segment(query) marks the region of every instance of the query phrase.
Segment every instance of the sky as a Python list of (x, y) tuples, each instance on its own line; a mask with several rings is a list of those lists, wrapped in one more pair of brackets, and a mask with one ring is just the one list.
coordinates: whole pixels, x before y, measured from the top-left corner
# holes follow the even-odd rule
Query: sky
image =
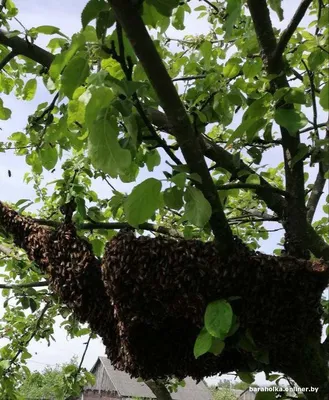
[[(59, 27), (63, 33), (69, 36), (81, 29), (80, 14), (87, 0), (71, 0), (64, 2), (37, 0), (16, 0), (15, 3), (20, 11), (18, 17), (21, 22), (28, 28), (44, 25), (53, 25)], [(53, 366), (57, 364), (67, 362), (75, 355), (81, 358), (87, 337), (68, 339), (65, 330), (57, 325), (55, 336), (56, 340), (49, 348), (46, 343), (32, 342), (29, 348), (33, 358), (29, 361), (29, 368), (41, 370), (46, 366)], [(28, 185), (23, 182), (23, 175), (27, 171), (24, 157), (14, 156), (10, 151), (0, 154), (0, 199), (15, 202), (22, 198), (34, 198), (35, 194), (32, 185)], [(34, 113), (37, 105), (44, 101), (51, 101), (52, 97), (40, 84), (36, 96), (33, 101), (27, 102), (19, 101), (12, 95), (2, 96), (5, 106), (11, 109), (13, 113), (11, 120), (1, 122), (0, 141), (14, 132), (24, 129), (28, 116)], [(207, 33), (207, 23), (189, 16), (185, 31), (173, 31), (168, 32), (168, 37), (181, 38), (187, 34), (199, 33), (197, 34)], [(104, 355), (104, 347), (99, 339), (91, 341), (83, 366), (90, 369), (98, 356)], [(285, 13), (285, 20), (280, 23), (276, 17), (272, 15), (275, 26), (283, 28), (291, 18), (295, 10), (297, 1), (283, 0), (283, 6)], [(263, 243), (262, 251), (270, 253), (277, 246), (281, 233), (273, 234), (270, 240)], [(269, 162), (276, 164), (282, 158), (278, 149), (268, 151), (266, 155)], [(109, 197), (108, 188), (98, 180), (93, 187), (101, 196)], [(113, 185), (120, 190), (130, 191), (131, 185), (122, 185), (117, 182)], [(44, 47), (50, 38), (43, 35), (36, 43)], [(46, 171), (44, 181), (53, 180), (55, 176)], [(260, 375), (257, 379), (257, 383), (264, 383), (264, 376)], [(138, 181), (145, 179), (144, 172), (138, 177)], [(193, 0), (192, 5), (200, 5), (201, 1)], [(316, 173), (316, 169), (312, 169), (311, 178)], [(325, 116), (320, 116), (319, 121), (325, 120)], [(10, 169), (12, 177), (7, 176)], [(217, 381), (212, 379), (208, 381), (213, 383)], [(5, 193), (2, 192), (1, 188), (5, 188)]]

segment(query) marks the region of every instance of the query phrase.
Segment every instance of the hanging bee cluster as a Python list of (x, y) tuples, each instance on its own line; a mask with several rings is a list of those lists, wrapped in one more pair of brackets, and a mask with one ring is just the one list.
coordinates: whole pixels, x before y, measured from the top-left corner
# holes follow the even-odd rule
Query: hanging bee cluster
[[(116, 330), (114, 342), (110, 342), (106, 352), (117, 368), (122, 369), (134, 376), (141, 376), (146, 379), (174, 375), (178, 377), (190, 376), (196, 379), (227, 371), (257, 369), (257, 362), (253, 367), (251, 354), (238, 345), (245, 332), (249, 332), (259, 350), (267, 350), (272, 369), (279, 370), (287, 363), (294, 363), (296, 355), (309, 335), (320, 339), (321, 333), (320, 317), (321, 313), (320, 299), (327, 282), (327, 266), (319, 262), (315, 263), (290, 257), (276, 257), (250, 251), (237, 241), (235, 252), (223, 261), (213, 244), (194, 240), (175, 240), (162, 237), (135, 237), (132, 232), (114, 237), (107, 245), (102, 266), (103, 280), (112, 303)], [(224, 352), (218, 357), (211, 354), (206, 354), (195, 360), (193, 354), (194, 342), (203, 325), (203, 317), (207, 304), (213, 300), (237, 298), (231, 303), (240, 323), (237, 333), (228, 339)]]
[(50, 286), (66, 305), (74, 311), (78, 319), (82, 322), (88, 321), (92, 330), (103, 336), (107, 333), (108, 325), (113, 318), (109, 303), (108, 296), (106, 295), (101, 275), (100, 263), (93, 254), (90, 244), (85, 240), (77, 236), (76, 230), (73, 224), (63, 224), (57, 230), (52, 230), (35, 223), (32, 219), (24, 217), (0, 202), (0, 225), (4, 226), (7, 232), (12, 234), (16, 245), (25, 250), (30, 260), (35, 261), (43, 272), (49, 276)]
[(14, 243), (19, 247), (25, 250), (30, 260), (37, 262), (40, 268), (44, 271), (46, 271), (49, 265), (48, 252), (48, 241), (50, 233), (50, 230), (35, 223), (32, 219), (21, 216), (15, 211), (11, 209), (1, 202), (0, 203), (0, 226), (4, 226), (6, 228), (6, 232), (12, 235), (14, 239)]

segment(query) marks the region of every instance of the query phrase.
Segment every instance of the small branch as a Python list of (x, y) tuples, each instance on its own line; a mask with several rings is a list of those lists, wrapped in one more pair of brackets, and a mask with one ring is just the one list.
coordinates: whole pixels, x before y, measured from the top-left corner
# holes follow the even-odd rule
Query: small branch
[(14, 52), (16, 51), (12, 51), (6, 55), (0, 63), (0, 72), (17, 54)]
[(49, 282), (47, 281), (41, 281), (39, 282), (32, 282), (24, 284), (0, 284), (0, 289), (21, 289), (39, 287), (45, 287), (49, 285)]
[(10, 360), (9, 365), (9, 366), (4, 372), (5, 375), (9, 370), (12, 364), (16, 361), (19, 356), (23, 351), (23, 346), (27, 346), (31, 341), (34, 337), (38, 331), (43, 318), (44, 318), (46, 312), (49, 308), (51, 306), (51, 302), (47, 302), (45, 306), (40, 313), (40, 314), (36, 322), (35, 327), (27, 341), (23, 341), (24, 334), (23, 334), (21, 346), (22, 346), (16, 353), (14, 357)]
[(54, 97), (50, 104), (44, 109), (40, 116), (39, 116), (35, 118), (35, 122), (39, 122), (40, 121), (47, 115), (51, 113), (51, 112), (54, 108), (57, 100), (58, 100), (59, 96), (59, 92), (57, 92), (57, 93)]
[(313, 130), (316, 129), (324, 127), (326, 127), (327, 123), (320, 123), (314, 126), (312, 124), (312, 127), (304, 128), (304, 129), (299, 131), (300, 134), (308, 132)]
[(282, 33), (280, 37), (274, 53), (273, 56), (274, 59), (281, 57), (289, 41), (300, 23), (304, 16), (308, 8), (312, 2), (312, 0), (302, 0), (293, 17), (291, 21), (287, 27)]
[(317, 109), (316, 98), (315, 93), (314, 76), (313, 72), (310, 71), (305, 61), (303, 59), (301, 60), (305, 68), (310, 81), (311, 95), (312, 100), (313, 116), (313, 129), (315, 130), (316, 138), (319, 139), (318, 125), (317, 120), (318, 116)]
[(206, 77), (206, 75), (196, 75), (194, 76), (180, 77), (174, 78), (173, 77), (172, 82), (181, 81), (188, 81), (192, 80), (205, 79)]
[(209, 5), (209, 7), (213, 8), (214, 9), (214, 13), (217, 14), (220, 12), (219, 8), (212, 3), (208, 0), (201, 0), (199, 1), (204, 1), (205, 3)]
[(285, 191), (281, 189), (271, 186), (270, 187), (264, 186), (258, 184), (242, 183), (232, 183), (230, 184), (216, 185), (217, 189), (220, 190), (241, 189), (265, 190), (272, 191), (272, 192), (280, 194), (287, 197), (290, 194)]
[[(98, 229), (111, 230), (118, 230), (128, 228), (133, 228), (128, 223), (122, 222), (97, 222), (93, 223), (83, 223), (76, 226), (78, 230), (94, 230)], [(150, 231), (176, 237), (180, 237), (180, 235), (176, 234), (172, 229), (160, 226), (159, 227), (153, 224), (149, 223), (144, 223), (140, 225), (139, 224), (138, 229)], [(33, 219), (33, 221), (41, 225), (57, 228), (62, 224), (60, 222), (43, 219)]]

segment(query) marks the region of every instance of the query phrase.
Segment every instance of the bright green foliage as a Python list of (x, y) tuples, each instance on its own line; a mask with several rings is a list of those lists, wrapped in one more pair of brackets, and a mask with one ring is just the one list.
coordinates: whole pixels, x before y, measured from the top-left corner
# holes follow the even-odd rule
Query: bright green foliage
[(211, 207), (209, 203), (205, 198), (201, 191), (199, 189), (192, 187), (187, 187), (184, 195), (185, 203), (185, 213), (184, 215), (187, 220), (198, 227), (202, 227), (208, 222), (211, 215)]
[(161, 182), (153, 178), (149, 178), (140, 184), (135, 187), (132, 192), (127, 198), (124, 203), (124, 209), (126, 216), (128, 222), (133, 226), (137, 226), (145, 221), (151, 217), (160, 205), (161, 197)]
[(207, 330), (212, 336), (222, 339), (224, 339), (230, 330), (232, 323), (233, 316), (233, 312), (230, 304), (226, 301), (222, 300), (218, 300), (209, 304), (206, 309), (204, 322)]
[(76, 396), (80, 395), (83, 388), (86, 384), (94, 385), (95, 377), (84, 369), (80, 375), (78, 380), (75, 379), (75, 375), (78, 369), (77, 361), (76, 357), (68, 364), (59, 365), (53, 368), (49, 367), (45, 368), (42, 372), (33, 372), (24, 380), (18, 390), (18, 394), (23, 399), (30, 399), (39, 400), (46, 399), (63, 400), (68, 398), (68, 396)]

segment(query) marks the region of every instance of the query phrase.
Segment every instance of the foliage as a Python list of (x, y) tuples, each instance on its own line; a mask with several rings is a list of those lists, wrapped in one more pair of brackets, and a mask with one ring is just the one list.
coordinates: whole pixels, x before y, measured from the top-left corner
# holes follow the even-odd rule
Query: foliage
[[(73, 218), (81, 236), (90, 242), (97, 257), (101, 257), (106, 243), (118, 229), (133, 225), (139, 233), (159, 232), (190, 239), (215, 240), (229, 248), (234, 234), (255, 251), (278, 230), (276, 254), (283, 252), (303, 258), (308, 256), (302, 250), (309, 250), (313, 258), (329, 259), (328, 197), (321, 199), (329, 178), (329, 136), (327, 124), (328, 98), (328, 29), (329, 5), (327, 0), (306, 2), (308, 27), (299, 23), (305, 8), (293, 20), (299, 27), (285, 30), (268, 27), (278, 45), (266, 52), (272, 46), (258, 33), (257, 24), (266, 24), (265, 18), (256, 19), (262, 7), (255, 7), (255, 0), (206, 1), (148, 0), (138, 2), (132, 18), (141, 14), (145, 25), (152, 34), (154, 46), (169, 74), (169, 84), (154, 55), (149, 61), (142, 48), (148, 46), (146, 41), (138, 48), (138, 35), (142, 30), (136, 28), (136, 38), (132, 38), (117, 7), (117, 1), (91, 0), (81, 6), (82, 29), (70, 38), (57, 27), (46, 25), (16, 30), (13, 23), (20, 17), (13, 0), (8, 0), (0, 5), (1, 30), (0, 35), (0, 92), (25, 101), (34, 101), (40, 87), (45, 87), (52, 97), (37, 105), (34, 114), (29, 116), (25, 129), (1, 136), (0, 153), (6, 156), (10, 151), (25, 160), (27, 171), (23, 179), (35, 188), (34, 199), (20, 198), (12, 207), (42, 220), (47, 225), (56, 226), (63, 218), (60, 208), (74, 198), (77, 205)], [(29, 372), (25, 361), (31, 357), (27, 347), (32, 339), (52, 341), (55, 317), (60, 314), (65, 320), (62, 324), (72, 337), (89, 333), (50, 290), (37, 285), (42, 279), (38, 267), (16, 248), (5, 230), (0, 229), (1, 273), (5, 309), (0, 328), (1, 337), (9, 338), (10, 343), (0, 349), (1, 396), (20, 397), (14, 385), (25, 378), (36, 382), (40, 377)], [(220, 355), (231, 329), (237, 324), (227, 299), (219, 299), (208, 307), (205, 317), (205, 326), (195, 343), (195, 356), (199, 357), (209, 351)], [(260, 4), (267, 5), (278, 18), (288, 24), (281, 0), (261, 0)], [(192, 17), (210, 28), (206, 34), (191, 31), (183, 37), (179, 33), (190, 27)], [(7, 96), (0, 98), (0, 120), (10, 120), (13, 111), (8, 108)], [(41, 52), (34, 47), (37, 39), (49, 35), (48, 52)], [(324, 301), (324, 323), (328, 322), (328, 302)], [(254, 378), (240, 370), (240, 376), (249, 381)], [(50, 182), (43, 179), (49, 171), (55, 178)], [(95, 191), (95, 184), (101, 182), (105, 190)], [(70, 388), (77, 391), (84, 377)], [(123, 1), (122, 10), (129, 10), (128, 1)], [(179, 96), (169, 88), (172, 81)], [(213, 319), (208, 316), (213, 306), (215, 310)], [(48, 377), (56, 371), (46, 371)]]
[(94, 376), (85, 370), (81, 376), (80, 375), (79, 381), (74, 382), (74, 378), (78, 367), (77, 359), (75, 357), (70, 363), (56, 366), (54, 367), (47, 367), (41, 372), (32, 372), (22, 383), (18, 390), (18, 394), (23, 399), (31, 399), (35, 400), (40, 399), (55, 399), (57, 400), (66, 399), (70, 396), (79, 396), (83, 387), (87, 384), (93, 384), (94, 380)]

